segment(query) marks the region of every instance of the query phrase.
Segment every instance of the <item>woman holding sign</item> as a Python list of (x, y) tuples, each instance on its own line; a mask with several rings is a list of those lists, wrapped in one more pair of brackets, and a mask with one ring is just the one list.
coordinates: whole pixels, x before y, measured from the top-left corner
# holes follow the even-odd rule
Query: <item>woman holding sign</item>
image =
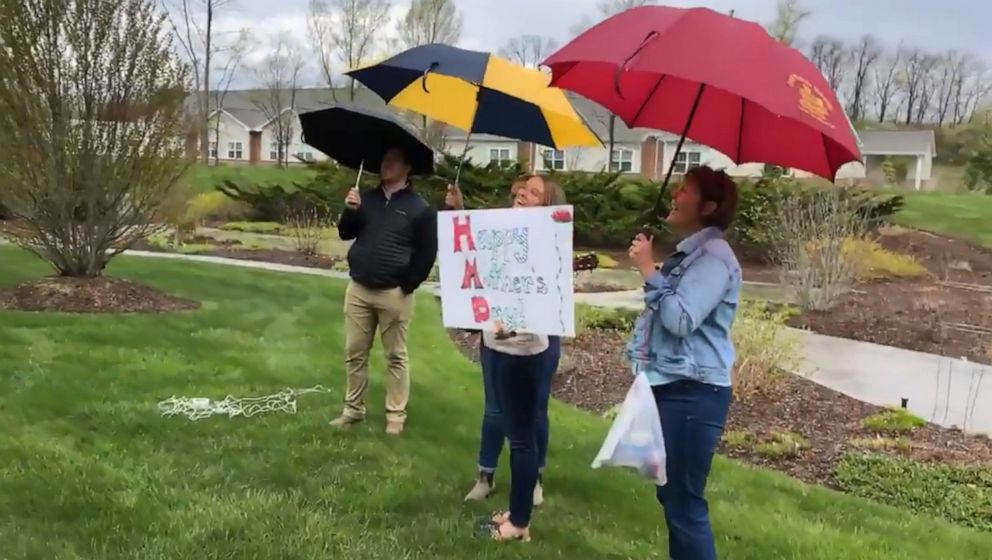
[[(465, 500), (482, 500), (490, 495), (494, 486), (493, 479), (504, 440), (509, 438), (511, 458), (510, 513), (498, 513), (493, 516), (493, 538), (499, 540), (529, 540), (529, 524), (533, 507), (543, 502), (541, 475), (547, 456), (549, 425), (547, 413), (551, 390), (551, 380), (560, 360), (560, 338), (556, 336), (508, 333), (499, 328), (496, 332), (483, 332), (480, 354), (484, 386), (485, 406), (481, 434), (478, 478)], [(514, 184), (511, 191), (514, 209), (565, 204), (564, 192), (558, 184), (541, 175), (524, 176)], [(458, 188), (451, 186), (445, 204), (452, 208), (461, 209), (464, 205)]]
[(681, 186), (674, 192), (667, 224), (682, 238), (675, 251), (658, 270), (654, 263), (651, 237), (640, 234), (633, 241), (628, 254), (644, 279), (646, 308), (637, 321), (627, 351), (636, 375), (646, 375), (652, 386), (661, 419), (667, 457), (667, 485), (657, 487), (657, 497), (663, 507), (669, 532), (669, 557), (676, 559), (716, 560), (716, 554), (704, 491), (716, 447), (721, 438), (731, 398), (731, 372), (736, 355), (730, 335), (741, 291), (741, 268), (733, 251), (723, 236), (733, 220), (738, 202), (736, 185), (724, 172), (702, 167), (689, 170)]

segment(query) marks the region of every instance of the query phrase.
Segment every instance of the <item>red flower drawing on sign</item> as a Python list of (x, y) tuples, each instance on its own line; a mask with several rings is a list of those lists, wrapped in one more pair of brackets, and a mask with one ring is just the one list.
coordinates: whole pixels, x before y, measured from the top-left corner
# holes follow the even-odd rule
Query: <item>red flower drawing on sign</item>
[(572, 221), (572, 215), (570, 211), (564, 209), (555, 210), (552, 214), (552, 218), (555, 222), (564, 223), (568, 223)]

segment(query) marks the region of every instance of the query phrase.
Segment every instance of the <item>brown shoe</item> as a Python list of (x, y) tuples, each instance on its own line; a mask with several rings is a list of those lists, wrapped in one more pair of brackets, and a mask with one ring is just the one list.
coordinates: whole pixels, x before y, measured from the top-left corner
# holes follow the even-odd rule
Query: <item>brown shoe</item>
[(399, 422), (387, 422), (386, 431), (385, 429), (387, 435), (397, 436), (401, 435), (404, 429), (404, 424)]
[(329, 422), (329, 426), (340, 429), (345, 429), (349, 428), (354, 425), (363, 422), (363, 419), (359, 418), (355, 418), (344, 414)]

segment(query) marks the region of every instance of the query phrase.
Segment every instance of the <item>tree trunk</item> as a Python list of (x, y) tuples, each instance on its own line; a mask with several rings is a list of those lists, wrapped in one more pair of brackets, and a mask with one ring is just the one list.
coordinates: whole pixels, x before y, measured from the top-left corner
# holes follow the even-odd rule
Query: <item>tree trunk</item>
[(205, 165), (209, 165), (209, 125), (208, 121), (209, 111), (210, 71), (212, 39), (213, 5), (213, 0), (207, 0), (206, 4), (207, 12), (205, 51), (204, 56), (204, 83), (202, 84), (203, 92), (203, 99), (200, 128), (201, 132), (201, 160)]
[(611, 114), (609, 118), (609, 137), (608, 166), (607, 168), (608, 172), (613, 172), (613, 166), (615, 155), (615, 134), (616, 120), (617, 118), (615, 114)]

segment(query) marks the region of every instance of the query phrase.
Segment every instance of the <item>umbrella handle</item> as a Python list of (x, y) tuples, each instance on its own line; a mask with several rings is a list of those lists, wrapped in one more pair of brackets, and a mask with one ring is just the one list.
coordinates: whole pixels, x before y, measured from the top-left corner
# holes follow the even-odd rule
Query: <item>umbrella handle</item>
[(629, 56), (625, 60), (617, 69), (614, 80), (614, 86), (616, 94), (622, 99), (624, 98), (620, 89), (620, 80), (622, 73), (626, 71), (629, 64), (648, 44), (652, 40), (659, 36), (657, 31), (653, 30), (649, 32), (635, 51)]
[(466, 158), (469, 147), (470, 141), (472, 134), (470, 130), (466, 136), (466, 140), (462, 155), (460, 159), (458, 167), (456, 171), (455, 184), (457, 186), (459, 186), (460, 174)]
[(439, 67), (439, 62), (433, 62), (424, 72), (422, 78), (422, 87), (425, 93), (430, 93), (427, 87), (427, 80), (428, 74), (435, 70)]
[(363, 173), (364, 167), (364, 160), (362, 160), (357, 174), (355, 183), (354, 188), (359, 188), (360, 181)]

